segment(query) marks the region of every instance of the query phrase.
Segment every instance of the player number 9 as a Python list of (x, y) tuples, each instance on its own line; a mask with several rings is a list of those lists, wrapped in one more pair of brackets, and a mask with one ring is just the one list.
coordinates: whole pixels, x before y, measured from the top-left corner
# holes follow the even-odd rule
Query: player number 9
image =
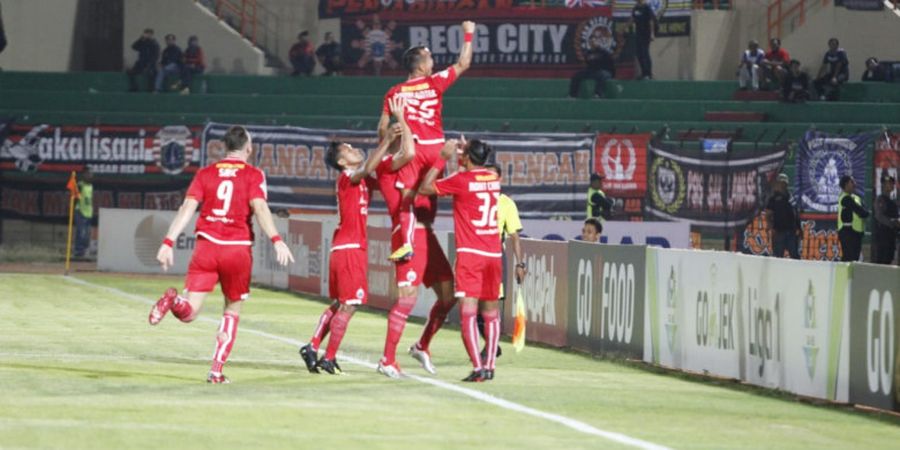
[(222, 200), (223, 204), (222, 208), (213, 209), (212, 213), (218, 216), (222, 216), (226, 215), (230, 208), (233, 194), (233, 182), (229, 180), (225, 180), (220, 183), (217, 189), (217, 195), (218, 199)]

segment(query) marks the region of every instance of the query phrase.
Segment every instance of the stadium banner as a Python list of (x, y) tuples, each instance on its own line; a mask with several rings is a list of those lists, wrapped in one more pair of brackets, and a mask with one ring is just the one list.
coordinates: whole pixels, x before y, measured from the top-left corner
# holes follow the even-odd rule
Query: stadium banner
[(737, 149), (724, 153), (709, 154), (668, 145), (658, 146), (652, 144), (649, 148), (650, 159), (645, 216), (648, 220), (661, 220), (684, 221), (701, 230), (741, 229), (747, 225), (764, 205), (764, 191), (783, 167), (787, 151), (784, 147), (774, 147), (762, 150), (750, 149)]
[(841, 192), (839, 180), (842, 175), (851, 174), (856, 180), (856, 193), (864, 198), (866, 179), (866, 151), (876, 135), (869, 133), (846, 136), (836, 135), (815, 131), (808, 131), (800, 141), (796, 157), (796, 173), (794, 191), (797, 195), (801, 212), (815, 214), (824, 219), (833, 219), (837, 211), (837, 200)]
[(604, 192), (614, 203), (612, 218), (618, 220), (643, 220), (644, 201), (647, 183), (647, 149), (651, 135), (647, 134), (599, 134), (595, 140), (594, 171), (604, 177), (602, 181), (602, 188)]
[(900, 268), (888, 266), (867, 264), (852, 264), (850, 314), (850, 346), (849, 399), (851, 403), (889, 410), (900, 411), (900, 366), (900, 338)]
[(0, 170), (15, 170), (28, 173), (37, 172), (79, 172), (86, 167), (96, 174), (108, 174), (125, 175), (148, 174), (176, 175), (196, 172), (200, 162), (200, 127), (180, 125), (160, 126), (106, 125), (52, 125), (48, 124), (30, 125), (11, 124), (0, 148)]
[(569, 267), (568, 276), (569, 296), (568, 343), (570, 347), (596, 353), (612, 353), (626, 358), (641, 359), (644, 353), (644, 331), (646, 268), (645, 264), (647, 247), (643, 246), (609, 245), (569, 241)]
[(568, 300), (571, 285), (568, 281), (568, 256), (569, 246), (566, 242), (543, 241), (522, 238), (521, 245), (528, 273), (521, 285), (516, 284), (514, 276), (514, 252), (506, 250), (506, 276), (504, 287), (507, 299), (504, 306), (503, 329), (505, 334), (512, 334), (514, 322), (514, 307), (515, 289), (521, 289), (526, 309), (526, 342), (538, 342), (558, 347), (567, 346), (567, 327), (569, 323)]
[[(835, 221), (810, 219), (801, 221), (800, 248), (800, 258), (806, 260), (831, 261), (840, 261), (841, 251)], [(771, 256), (773, 251), (770, 230), (763, 212), (760, 212), (747, 226), (742, 233), (740, 249), (741, 253), (763, 256)]]
[(333, 0), (319, 0), (319, 19), (367, 15), (377, 13), (396, 12), (402, 12), (422, 14), (442, 14), (454, 12), (462, 12), (468, 15), (499, 12), (504, 13), (516, 7), (523, 7), (528, 5), (528, 1), (518, 0), (398, 0), (363, 1)]
[[(690, 36), (690, 23), (693, 7), (691, 0), (657, 0), (646, 2), (651, 6), (657, 18), (658, 26), (655, 32), (655, 36), (659, 37)], [(613, 2), (613, 15), (616, 20), (626, 22), (631, 18), (631, 13), (636, 3), (636, 0), (616, 0)]]
[[(149, 210), (100, 208), (99, 216), (97, 267), (100, 271), (161, 274), (162, 270), (156, 258), (158, 250), (171, 222), (175, 216), (175, 211), (155, 211)], [(193, 232), (196, 220), (195, 215), (174, 242), (174, 264), (166, 273), (173, 274), (185, 274), (196, 242)]]
[[(329, 248), (324, 246), (324, 225), (322, 221), (314, 220), (302, 220), (290, 219), (285, 240), (295, 257), (295, 262), (288, 266), (288, 289), (294, 292), (315, 295), (323, 295), (322, 289), (323, 283), (327, 289), (327, 284), (322, 281), (327, 275), (328, 267), (325, 263), (325, 257)], [(327, 296), (327, 292), (323, 294)]]
[[(522, 217), (574, 216), (583, 214), (586, 191), (588, 186), (592, 157), (594, 134), (585, 133), (466, 133), (468, 139), (481, 139), (491, 144), (496, 152), (495, 161), (503, 169), (503, 191), (516, 199)], [(293, 208), (309, 211), (335, 211), (336, 203), (334, 192), (336, 172), (325, 166), (323, 159), (325, 149), (332, 140), (341, 140), (369, 151), (377, 146), (375, 131), (321, 130), (279, 126), (246, 126), (252, 135), (255, 150), (252, 163), (266, 172), (270, 205), (274, 207)], [(224, 157), (224, 144), (221, 140), (230, 124), (210, 123), (203, 132), (201, 160), (203, 167)], [(385, 213), (386, 209), (378, 193), (369, 210), (374, 213)], [(448, 136), (457, 136), (456, 132), (447, 132)]]
[(878, 196), (881, 192), (881, 178), (884, 173), (893, 176), (895, 180), (900, 179), (900, 147), (900, 135), (885, 133), (880, 139), (876, 140), (874, 158), (874, 195)]
[[(298, 253), (299, 247), (290, 246), (296, 262), (287, 266), (281, 266), (277, 261), (273, 245), (256, 220), (253, 220), (254, 240), (252, 251), (253, 262), (252, 275), (252, 282), (283, 290), (288, 289), (291, 266), (297, 264), (302, 256)], [(280, 236), (289, 237), (289, 218), (273, 217), (273, 221)], [(292, 241), (288, 238), (286, 243), (290, 245)]]
[[(511, 9), (501, 14), (477, 15), (473, 49), (472, 65), (465, 76), (485, 76), (527, 78), (555, 78), (570, 77), (572, 73), (585, 67), (585, 54), (591, 47), (591, 42), (596, 42), (612, 54), (617, 66), (617, 78), (632, 78), (635, 52), (633, 42), (627, 38), (628, 19), (614, 20), (609, 6), (583, 9), (549, 8), (543, 9)], [(467, 12), (446, 12), (442, 14), (390, 11), (366, 16), (341, 16), (341, 38), (345, 66), (343, 73), (349, 75), (406, 75), (406, 70), (402, 68), (402, 54), (408, 47), (425, 46), (431, 50), (435, 68), (443, 68), (456, 63), (464, 39), (460, 21), (474, 18)]]

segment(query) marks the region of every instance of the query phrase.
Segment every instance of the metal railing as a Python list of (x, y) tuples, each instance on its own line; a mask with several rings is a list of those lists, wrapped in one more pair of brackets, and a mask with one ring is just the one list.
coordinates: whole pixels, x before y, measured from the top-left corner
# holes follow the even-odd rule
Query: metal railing
[(693, 0), (693, 9), (708, 10), (726, 10), (731, 9), (732, 0)]
[(774, 37), (783, 38), (787, 26), (787, 31), (792, 32), (804, 24), (808, 15), (812, 12), (829, 4), (829, 0), (796, 0), (793, 5), (787, 6), (785, 0), (772, 0), (768, 6), (767, 15), (767, 32), (769, 41)]

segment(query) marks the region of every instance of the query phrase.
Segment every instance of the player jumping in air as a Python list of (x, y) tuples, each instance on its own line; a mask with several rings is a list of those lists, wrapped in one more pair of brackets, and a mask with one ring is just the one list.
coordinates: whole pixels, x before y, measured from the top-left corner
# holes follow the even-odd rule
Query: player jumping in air
[[(382, 139), (375, 151), (367, 159), (363, 151), (346, 143), (333, 142), (325, 155), (326, 165), (340, 171), (337, 181), (337, 196), (339, 224), (334, 233), (329, 264), (329, 297), (335, 300), (322, 314), (309, 343), (301, 348), (300, 353), (308, 370), (312, 373), (326, 372), (330, 374), (341, 374), (341, 369), (336, 361), (336, 354), (357, 305), (364, 305), (367, 301), (367, 221), (370, 196), (369, 191), (377, 186), (375, 178), (370, 175), (381, 161), (396, 135)], [(402, 115), (405, 103), (402, 98), (391, 99), (390, 108), (395, 117)], [(331, 333), (325, 355), (317, 361), (318, 347), (327, 333)]]
[(255, 215), (260, 226), (273, 243), (277, 260), (282, 266), (295, 261), (288, 247), (279, 236), (266, 201), (266, 182), (264, 173), (247, 162), (252, 152), (251, 138), (245, 128), (234, 125), (225, 132), (224, 141), (227, 153), (224, 159), (197, 172), (157, 254), (157, 259), (165, 271), (173, 265), (173, 242), (187, 225), (199, 206), (200, 214), (196, 224), (196, 244), (188, 269), (183, 296), (178, 294), (175, 288), (169, 288), (151, 309), (149, 323), (156, 326), (170, 310), (175, 317), (186, 323), (195, 320), (205, 299), (219, 281), (226, 301), (223, 316), (218, 332), (215, 351), (211, 368), (207, 378), (208, 383), (230, 383), (221, 372), (234, 344), (242, 302), (248, 298), (252, 266), (252, 241), (251, 215)]
[[(446, 143), (441, 152), (441, 157), (446, 160), (455, 155), (457, 146), (462, 143), (462, 153), (458, 159), (461, 170), (443, 179), (437, 180), (440, 171), (434, 168), (430, 169), (418, 190), (421, 195), (453, 196), (454, 229), (457, 254), (455, 270), (455, 297), (461, 298), (460, 311), (463, 342), (473, 365), (473, 372), (462, 381), (479, 382), (494, 379), (496, 353), (500, 332), (500, 321), (498, 305), (499, 289), (502, 277), (502, 257), (497, 220), (497, 210), (500, 193), (500, 178), (495, 172), (484, 167), (492, 151), (488, 145), (478, 140), (457, 142), (451, 140)], [(479, 309), (485, 321), (486, 358), (484, 364), (480, 358), (478, 332), (476, 320)]]
[(391, 260), (408, 259), (413, 251), (412, 243), (414, 239), (415, 221), (412, 208), (417, 187), (430, 168), (444, 169), (444, 162), (439, 156), (444, 140), (442, 118), (442, 102), (443, 94), (470, 66), (473, 50), (472, 41), (475, 30), (475, 24), (469, 20), (462, 23), (463, 41), (457, 63), (440, 72), (432, 74), (434, 63), (430, 50), (423, 46), (412, 47), (403, 54), (403, 63), (408, 72), (408, 79), (394, 86), (386, 93), (383, 110), (378, 127), (379, 137), (383, 138), (387, 134), (390, 124), (389, 100), (398, 97), (406, 98), (405, 119), (412, 132), (415, 143), (415, 157), (400, 170), (398, 176), (397, 188), (401, 190), (401, 203), (398, 215), (400, 226), (395, 232), (401, 233), (400, 247), (392, 249)]

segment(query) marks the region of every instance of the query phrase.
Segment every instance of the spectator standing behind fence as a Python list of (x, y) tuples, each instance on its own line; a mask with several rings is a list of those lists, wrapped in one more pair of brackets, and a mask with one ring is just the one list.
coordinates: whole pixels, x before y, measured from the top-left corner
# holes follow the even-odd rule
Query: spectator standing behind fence
[(311, 75), (316, 63), (314, 53), (314, 44), (308, 39), (309, 34), (308, 31), (302, 31), (298, 36), (298, 40), (291, 48), (289, 52), (289, 58), (293, 68), (292, 76), (304, 75), (308, 76)]
[(766, 217), (771, 235), (771, 239), (774, 257), (783, 258), (786, 250), (792, 259), (799, 259), (799, 237), (801, 230), (799, 216), (795, 201), (788, 188), (789, 179), (786, 174), (779, 174), (774, 184), (772, 195), (769, 199), (766, 208)]
[(181, 76), (182, 94), (186, 94), (190, 93), (190, 89), (194, 76), (201, 74), (205, 71), (205, 59), (203, 51), (199, 44), (199, 39), (195, 36), (190, 36), (188, 40), (188, 45), (184, 52), (184, 63)]
[(877, 81), (882, 82), (886, 80), (885, 72), (883, 68), (879, 63), (878, 59), (874, 57), (871, 57), (866, 60), (866, 69), (862, 76), (862, 81), (866, 82), (871, 81)]
[(896, 243), (900, 229), (900, 213), (896, 200), (892, 196), (896, 188), (896, 181), (894, 177), (886, 175), (881, 178), (881, 193), (876, 199), (874, 208), (873, 262), (879, 264), (892, 264), (896, 251)]
[(157, 73), (154, 91), (159, 92), (163, 90), (162, 85), (167, 77), (172, 76), (181, 77), (183, 66), (183, 53), (181, 49), (176, 43), (176, 36), (173, 34), (167, 34), (165, 37), (166, 47), (163, 51), (160, 63), (160, 67)]
[(751, 40), (748, 45), (748, 49), (742, 52), (740, 64), (738, 68), (739, 85), (742, 90), (750, 88), (754, 91), (759, 90), (759, 77), (760, 67), (765, 58), (765, 52), (760, 49), (757, 40)]
[(809, 100), (809, 78), (808, 74), (801, 70), (801, 63), (797, 60), (791, 60), (788, 73), (784, 77), (782, 84), (782, 97), (784, 101), (792, 103), (804, 102)]
[(318, 48), (315, 53), (319, 63), (325, 70), (322, 76), (329, 76), (341, 73), (342, 67), (342, 60), (340, 43), (334, 40), (331, 32), (324, 33), (323, 43)]
[(789, 70), (789, 64), (791, 60), (789, 53), (781, 47), (781, 42), (779, 38), (772, 38), (770, 41), (770, 49), (766, 54), (762, 63), (763, 77), (766, 83), (781, 86)]
[(652, 62), (649, 47), (654, 38), (657, 21), (656, 17), (652, 9), (646, 2), (646, 0), (637, 0), (636, 5), (632, 8), (630, 27), (634, 27), (636, 43), (636, 54), (641, 70), (641, 79), (652, 79)]
[(839, 41), (835, 38), (831, 38), (828, 42), (829, 50), (824, 54), (822, 65), (814, 85), (820, 100), (826, 100), (833, 101), (838, 100), (839, 96), (840, 85), (848, 80), (849, 70), (849, 61), (845, 50), (839, 47)]
[(590, 49), (585, 52), (585, 56), (586, 68), (575, 73), (571, 79), (569, 90), (569, 97), (576, 98), (581, 85), (582, 81), (586, 79), (592, 79), (595, 81), (594, 92), (594, 98), (602, 98), (605, 84), (607, 80), (614, 78), (615, 74), (615, 62), (611, 53), (606, 49), (600, 46), (599, 40), (592, 37), (590, 40)]
[(838, 183), (842, 191), (838, 199), (838, 215), (837, 222), (839, 239), (842, 251), (842, 262), (859, 261), (864, 231), (864, 223), (862, 219), (869, 217), (869, 212), (863, 206), (861, 198), (854, 193), (856, 186), (855, 181), (851, 175), (843, 175)]
[(138, 85), (138, 77), (146, 77), (147, 80), (153, 80), (156, 74), (156, 67), (160, 52), (160, 48), (158, 43), (155, 39), (153, 29), (147, 28), (139, 38), (133, 43), (131, 48), (138, 52), (138, 59), (132, 67), (127, 73), (129, 77), (130, 87), (130, 92), (135, 92), (139, 90)]

